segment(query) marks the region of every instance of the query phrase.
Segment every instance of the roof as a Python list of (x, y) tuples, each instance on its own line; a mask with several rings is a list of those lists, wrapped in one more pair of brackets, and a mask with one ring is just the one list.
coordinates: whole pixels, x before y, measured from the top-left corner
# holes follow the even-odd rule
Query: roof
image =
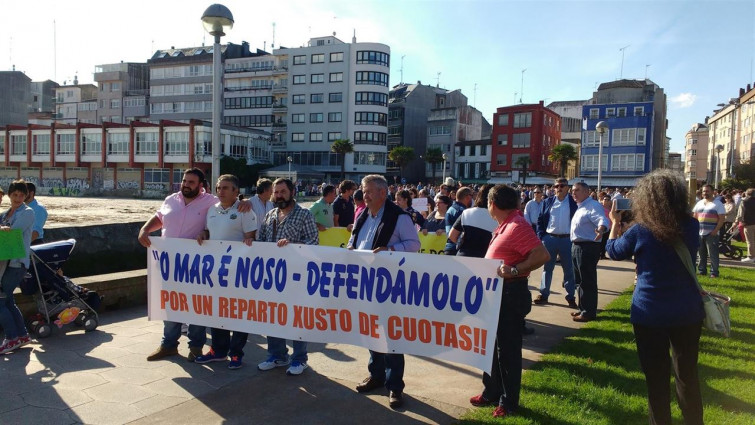
[(491, 145), (491, 141), (490, 137), (485, 139), (460, 141), (455, 144), (457, 146), (478, 145)]
[(647, 80), (637, 80), (623, 79), (615, 81), (600, 84), (597, 91), (617, 88), (642, 88), (648, 85), (654, 85), (653, 81)]
[(581, 106), (589, 103), (591, 101), (588, 99), (587, 100), (583, 100), (561, 101), (555, 101), (550, 103), (545, 107), (550, 108), (558, 107), (577, 106)]

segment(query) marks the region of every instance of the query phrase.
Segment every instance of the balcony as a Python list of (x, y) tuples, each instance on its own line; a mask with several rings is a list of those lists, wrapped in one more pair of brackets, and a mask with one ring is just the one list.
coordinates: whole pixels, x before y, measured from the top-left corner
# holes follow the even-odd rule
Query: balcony
[(224, 91), (229, 92), (252, 91), (263, 90), (269, 90), (274, 86), (270, 85), (260, 85), (258, 86), (246, 86), (230, 87), (226, 87), (225, 86)]
[(272, 126), (272, 131), (275, 132), (286, 132), (287, 130), (287, 122), (274, 122)]
[(286, 105), (274, 104), (272, 107), (272, 112), (275, 114), (285, 114), (287, 111), (287, 107)]
[(288, 73), (288, 68), (286, 67), (274, 67), (272, 70), (272, 74), (275, 75), (284, 75)]
[(287, 93), (288, 89), (287, 84), (274, 84), (272, 88), (273, 95), (274, 94), (280, 94)]

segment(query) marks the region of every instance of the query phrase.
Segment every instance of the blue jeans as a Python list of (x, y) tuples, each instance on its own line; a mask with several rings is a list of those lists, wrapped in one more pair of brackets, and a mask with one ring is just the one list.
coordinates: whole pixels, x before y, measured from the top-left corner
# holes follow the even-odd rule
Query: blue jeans
[[(288, 349), (286, 345), (286, 340), (281, 338), (269, 336), (267, 337), (268, 345), (268, 353), (278, 359), (285, 360), (288, 356)], [(292, 362), (297, 362), (304, 363), (308, 361), (307, 348), (307, 342), (304, 341), (292, 340), (293, 352), (291, 359)]]
[(706, 271), (708, 256), (710, 253), (711, 275), (719, 276), (719, 237), (718, 232), (714, 235), (711, 234), (700, 237), (699, 253), (700, 261), (698, 265), (698, 271), (702, 274), (707, 274)]
[(403, 391), (405, 384), (403, 380), (405, 361), (403, 354), (388, 354), (377, 352), (370, 350), (370, 358), (368, 364), (368, 369), (372, 378), (385, 382), (385, 387), (390, 391)]
[[(170, 348), (178, 347), (181, 334), (181, 328), (182, 324), (178, 322), (164, 321), (164, 335), (161, 344), (163, 347)], [(189, 341), (189, 347), (192, 348), (197, 347), (202, 348), (205, 344), (207, 339), (205, 326), (189, 325), (188, 333)]]
[(557, 257), (559, 255), (564, 277), (564, 287), (567, 293), (566, 300), (575, 300), (575, 281), (572, 260), (571, 246), (572, 244), (569, 237), (563, 237), (561, 238), (546, 234), (543, 240), (543, 244), (549, 253), (551, 258), (544, 266), (543, 272), (541, 277), (540, 292), (542, 297), (547, 299), (550, 294), (550, 288)]
[(225, 355), (236, 356), (240, 358), (244, 356), (243, 348), (246, 344), (248, 336), (248, 333), (234, 331), (231, 337), (231, 330), (213, 328), (211, 329), (212, 343), (212, 349), (216, 354), (221, 356)]
[(4, 298), (0, 300), (0, 324), (3, 328), (5, 332), (5, 338), (9, 340), (28, 335), (22, 314), (15, 303), (13, 292), (20, 284), (27, 270), (22, 267), (7, 267), (2, 277), (1, 284)]

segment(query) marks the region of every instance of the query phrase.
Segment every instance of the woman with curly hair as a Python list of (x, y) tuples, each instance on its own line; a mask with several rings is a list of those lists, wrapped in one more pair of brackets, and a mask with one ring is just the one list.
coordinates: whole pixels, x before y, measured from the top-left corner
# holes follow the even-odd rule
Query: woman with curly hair
[[(688, 193), (685, 183), (674, 172), (658, 169), (640, 179), (633, 195), (632, 211), (635, 224), (619, 237), (621, 230), (621, 216), (614, 201), (611, 212), (612, 225), (607, 246), (607, 253), (613, 260), (623, 260), (634, 254), (637, 268), (637, 283), (633, 294), (630, 316), (641, 367), (646, 377), (650, 424), (671, 424), (669, 380), (672, 363), (675, 376), (677, 398), (686, 424), (703, 424), (703, 411), (697, 367), (701, 327), (704, 316), (702, 298), (692, 273), (685, 265), (680, 255), (689, 255), (692, 263), (699, 245), (699, 222), (692, 217), (688, 201)], [(669, 358), (669, 347), (673, 353)]]

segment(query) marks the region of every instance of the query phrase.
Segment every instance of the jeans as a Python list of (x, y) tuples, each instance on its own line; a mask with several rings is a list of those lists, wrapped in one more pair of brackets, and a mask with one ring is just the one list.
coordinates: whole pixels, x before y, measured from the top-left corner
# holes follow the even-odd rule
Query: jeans
[(719, 236), (717, 232), (715, 235), (711, 234), (700, 236), (700, 240), (699, 253), (700, 261), (698, 265), (698, 271), (702, 274), (707, 274), (706, 269), (708, 257), (710, 253), (711, 275), (718, 276), (719, 274)]
[(27, 270), (22, 267), (13, 267), (7, 266), (0, 282), (2, 289), (4, 298), (0, 298), (0, 324), (5, 332), (5, 338), (9, 340), (28, 335), (23, 317), (15, 302), (13, 292), (20, 284)]
[(368, 364), (368, 369), (372, 378), (384, 381), (386, 388), (390, 391), (402, 392), (405, 386), (403, 379), (405, 364), (405, 359), (403, 354), (391, 354), (382, 353), (370, 350), (370, 358)]
[(574, 266), (575, 279), (578, 289), (579, 300), (578, 301), (578, 307), (583, 316), (592, 318), (596, 317), (597, 311), (598, 296), (597, 275), (597, 266), (600, 255), (600, 242), (575, 242), (572, 247), (572, 258)]
[[(268, 351), (269, 355), (282, 360), (288, 358), (288, 350), (285, 339), (276, 337), (269, 336), (267, 337), (268, 345)], [(307, 342), (304, 341), (292, 340), (293, 352), (291, 359), (292, 362), (297, 362), (304, 363), (308, 361), (307, 348)]]
[(567, 293), (566, 300), (575, 300), (575, 280), (572, 262), (571, 242), (569, 237), (564, 237), (560, 238), (547, 234), (542, 241), (548, 251), (551, 259), (544, 265), (540, 287), (540, 293), (542, 297), (547, 299), (550, 294), (550, 288), (557, 257), (560, 256), (564, 279), (564, 287)]
[(532, 298), (527, 285), (527, 279), (523, 278), (513, 282), (503, 284), (501, 303), (496, 335), (496, 346), (494, 347), (491, 374), (484, 373), (482, 378), (484, 389), (482, 394), (485, 399), (493, 401), (498, 400), (499, 405), (512, 412), (518, 409), (521, 389), (522, 363), (522, 334), (525, 316), (531, 311)]
[[(182, 324), (178, 322), (164, 321), (164, 335), (161, 344), (163, 347), (170, 348), (178, 347), (181, 334), (181, 328)], [(205, 326), (189, 325), (188, 331), (189, 343), (190, 348), (198, 347), (201, 348), (205, 345), (207, 339)]]
[(231, 331), (225, 329), (211, 328), (212, 344), (212, 348), (216, 355), (229, 355), (232, 357), (236, 356), (242, 358), (244, 355), (243, 349), (246, 344), (248, 336), (248, 333), (233, 331), (233, 335), (231, 337)]
[[(701, 331), (701, 324), (672, 327), (651, 327), (633, 324), (637, 349), (641, 367), (645, 375), (648, 392), (648, 405), (650, 424), (671, 424), (670, 394), (669, 390), (671, 369), (672, 364), (675, 376), (677, 399), (684, 418), (684, 423), (688, 425), (703, 425), (703, 410), (697, 364)], [(673, 352), (669, 359), (669, 346)]]

